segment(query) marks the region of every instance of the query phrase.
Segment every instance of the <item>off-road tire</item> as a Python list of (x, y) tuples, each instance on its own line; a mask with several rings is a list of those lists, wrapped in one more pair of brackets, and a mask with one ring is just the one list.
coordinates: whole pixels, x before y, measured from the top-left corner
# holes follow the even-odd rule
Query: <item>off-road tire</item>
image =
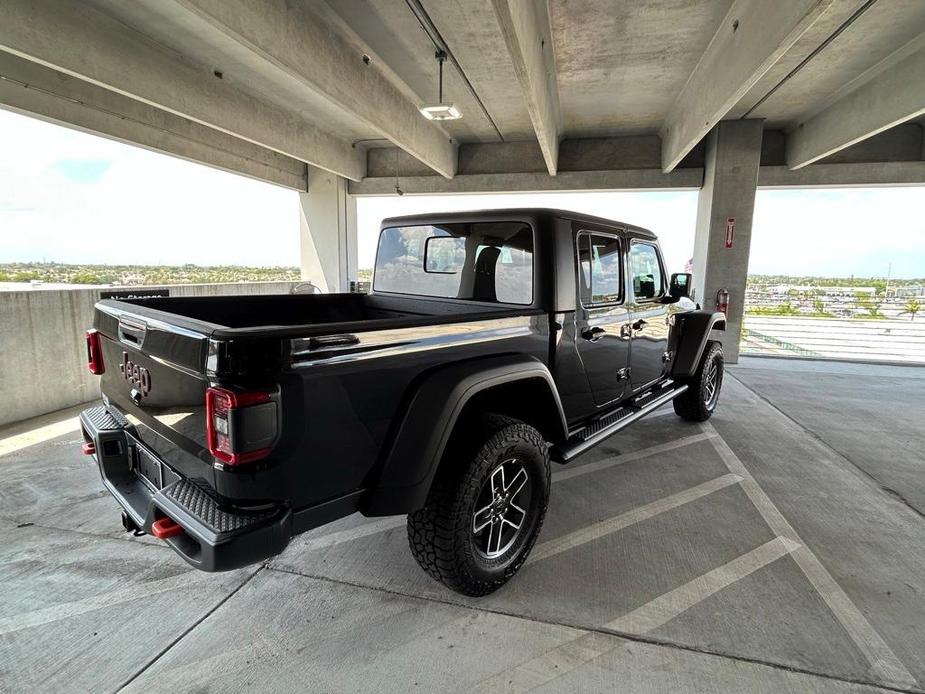
[[(454, 433), (423, 508), (409, 514), (407, 524), (409, 545), (415, 560), (430, 576), (455, 591), (470, 596), (484, 596), (500, 588), (520, 569), (532, 549), (543, 523), (548, 503), (550, 484), (550, 467), (546, 442), (538, 431), (518, 420), (504, 416), (488, 414), (476, 418)], [(506, 551), (493, 559), (481, 554), (478, 537), (473, 534), (473, 515), (487, 484), (491, 490), (491, 474), (512, 458), (526, 471), (531, 491), (523, 522)]]
[[(720, 343), (709, 341), (694, 376), (687, 383), (689, 387), (687, 391), (672, 401), (675, 413), (685, 420), (692, 422), (703, 422), (709, 419), (715, 410), (723, 381), (724, 367), (723, 352)], [(716, 371), (714, 387), (715, 391), (711, 396), (709, 375), (711, 367), (715, 364)]]

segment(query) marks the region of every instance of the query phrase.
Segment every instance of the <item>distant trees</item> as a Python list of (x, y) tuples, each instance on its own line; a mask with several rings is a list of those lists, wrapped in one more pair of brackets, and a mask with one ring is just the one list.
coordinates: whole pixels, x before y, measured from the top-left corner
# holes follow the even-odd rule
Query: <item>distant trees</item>
[(38, 279), (47, 283), (84, 285), (113, 284), (138, 285), (177, 284), (272, 281), (298, 281), (301, 272), (295, 267), (200, 266), (189, 264), (178, 266), (118, 265), (72, 265), (56, 263), (30, 262), (26, 263), (0, 263), (0, 282), (29, 282)]
[(881, 319), (885, 317), (880, 310), (881, 302), (875, 300), (870, 296), (860, 292), (855, 292), (855, 298), (856, 304), (859, 309), (867, 311), (869, 318)]
[(74, 284), (85, 284), (96, 285), (117, 283), (120, 281), (118, 277), (112, 274), (100, 274), (90, 271), (80, 271), (70, 276), (69, 283)]
[(922, 306), (921, 302), (916, 297), (912, 297), (904, 304), (904, 309), (901, 313), (901, 315), (906, 314), (910, 314), (910, 320), (914, 320), (916, 314), (921, 310)]

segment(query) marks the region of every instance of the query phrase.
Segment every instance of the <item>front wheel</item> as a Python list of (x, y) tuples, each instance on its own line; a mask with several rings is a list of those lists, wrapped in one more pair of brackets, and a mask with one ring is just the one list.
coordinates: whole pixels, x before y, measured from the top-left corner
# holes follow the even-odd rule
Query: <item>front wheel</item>
[(465, 428), (464, 436), (454, 437), (454, 444), (459, 443), (459, 450), (450, 452), (442, 463), (424, 508), (409, 514), (407, 524), (409, 543), (414, 558), (427, 573), (453, 590), (469, 596), (483, 596), (497, 590), (519, 570), (534, 545), (544, 519), (549, 497), (550, 469), (546, 443), (537, 430), (517, 420), (498, 415), (487, 415)]
[(674, 412), (684, 420), (694, 422), (702, 422), (708, 420), (715, 410), (722, 384), (724, 371), (724, 363), (722, 347), (718, 342), (710, 342), (705, 350), (694, 376), (688, 381), (688, 390), (673, 400)]

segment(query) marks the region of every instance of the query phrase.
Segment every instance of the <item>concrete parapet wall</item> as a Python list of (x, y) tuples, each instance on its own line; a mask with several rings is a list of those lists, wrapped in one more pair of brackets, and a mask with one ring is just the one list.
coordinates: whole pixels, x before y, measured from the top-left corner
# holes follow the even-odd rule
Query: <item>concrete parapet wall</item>
[[(118, 291), (124, 288), (101, 287), (92, 289), (34, 290), (0, 292), (0, 426), (95, 399), (99, 396), (98, 378), (88, 372), (84, 332), (92, 323), (94, 305), (103, 291)], [(209, 296), (255, 294), (288, 294), (296, 282), (255, 282), (168, 286), (171, 296)], [(163, 287), (146, 287), (133, 288), (148, 290)]]

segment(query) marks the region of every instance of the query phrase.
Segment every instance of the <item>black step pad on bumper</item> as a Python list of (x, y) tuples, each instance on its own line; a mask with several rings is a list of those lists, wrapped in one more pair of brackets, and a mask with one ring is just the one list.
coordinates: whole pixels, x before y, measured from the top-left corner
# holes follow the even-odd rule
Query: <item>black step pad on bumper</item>
[(251, 526), (267, 520), (276, 514), (276, 510), (247, 514), (233, 513), (222, 510), (216, 502), (203, 490), (188, 480), (183, 479), (162, 489), (160, 493), (179, 507), (183, 508), (205, 526), (217, 534), (226, 534), (244, 530)]
[[(104, 484), (126, 513), (138, 527), (150, 533), (154, 522), (165, 517), (171, 518), (183, 528), (183, 534), (167, 538), (166, 542), (191, 565), (206, 571), (220, 571), (234, 569), (261, 561), (277, 554), (285, 548), (292, 535), (292, 514), (288, 508), (272, 508), (255, 512), (247, 512), (224, 507), (208, 493), (188, 479), (182, 478), (155, 491), (133, 469), (132, 461), (136, 449), (145, 446), (135, 435), (130, 422), (103, 407), (93, 407), (81, 413), (80, 420), (85, 439), (96, 444), (96, 458)], [(157, 457), (148, 448), (146, 454)]]
[(109, 412), (104, 406), (98, 406), (83, 411), (80, 415), (82, 422), (85, 418), (88, 424), (100, 431), (125, 429), (129, 427), (129, 422), (122, 416)]

